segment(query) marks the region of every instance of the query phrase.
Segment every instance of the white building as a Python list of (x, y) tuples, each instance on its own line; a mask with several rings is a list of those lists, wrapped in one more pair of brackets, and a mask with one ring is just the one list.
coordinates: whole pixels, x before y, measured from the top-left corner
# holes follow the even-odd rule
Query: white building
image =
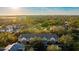
[(6, 32), (13, 32), (13, 26), (12, 25), (8, 25), (7, 27), (6, 25)]

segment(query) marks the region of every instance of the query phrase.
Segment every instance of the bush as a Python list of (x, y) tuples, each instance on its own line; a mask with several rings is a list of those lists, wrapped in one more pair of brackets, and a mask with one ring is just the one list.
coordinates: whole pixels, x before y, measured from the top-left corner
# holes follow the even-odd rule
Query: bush
[(42, 38), (36, 37), (34, 39), (33, 37), (30, 41), (30, 43), (32, 47), (35, 51), (45, 51), (46, 50), (46, 46), (45, 43), (44, 43)]
[(48, 51), (60, 51), (61, 49), (59, 46), (55, 45), (48, 45), (47, 50)]
[(33, 37), (35, 38), (31, 38), (30, 43), (31, 44), (33, 44), (38, 41), (42, 41), (43, 39), (39, 37)]
[(14, 34), (10, 33), (0, 33), (0, 46), (5, 47), (7, 44), (16, 42), (17, 38)]
[(62, 35), (59, 39), (58, 41), (61, 43), (63, 43), (63, 44), (68, 46), (72, 44), (74, 41), (72, 36), (70, 35)]
[(50, 28), (50, 32), (53, 33), (60, 34), (58, 35), (63, 34), (66, 32), (66, 31), (64, 27), (60, 26), (54, 26)]
[(79, 51), (79, 42), (75, 42), (73, 45), (73, 49), (76, 51)]

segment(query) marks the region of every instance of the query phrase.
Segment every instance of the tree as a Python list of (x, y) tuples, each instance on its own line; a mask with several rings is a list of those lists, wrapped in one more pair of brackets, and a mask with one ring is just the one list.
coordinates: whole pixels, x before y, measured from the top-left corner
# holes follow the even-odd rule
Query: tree
[(53, 33), (57, 33), (58, 29), (57, 30), (57, 26), (54, 26), (50, 27), (50, 32)]
[(60, 35), (65, 33), (66, 31), (64, 27), (60, 26), (54, 26), (50, 28), (50, 32), (53, 33), (59, 34)]
[(79, 51), (79, 42), (74, 42), (73, 47), (73, 48), (75, 51)]
[(46, 21), (41, 24), (42, 27), (46, 27), (50, 26), (50, 22), (48, 21)]
[(42, 41), (43, 39), (39, 37), (33, 37), (35, 38), (31, 38), (30, 43), (32, 44), (36, 42), (37, 41)]
[(61, 47), (60, 47), (56, 45), (48, 45), (47, 50), (48, 51), (58, 51), (62, 50)]
[(46, 50), (46, 46), (45, 43), (44, 43), (42, 38), (36, 37), (34, 38), (32, 38), (30, 42), (30, 43), (32, 47), (35, 51), (45, 51)]
[(70, 21), (70, 26), (75, 27), (79, 27), (79, 20), (77, 19), (73, 20)]
[(17, 41), (17, 38), (14, 34), (10, 33), (0, 33), (0, 46), (5, 47), (8, 43), (11, 44)]
[(62, 26), (58, 26), (57, 30), (58, 28), (57, 34), (62, 35), (63, 33), (64, 35), (66, 31), (64, 27)]
[(74, 41), (72, 36), (67, 34), (68, 35), (63, 35), (59, 38), (59, 42), (65, 44), (63, 45), (67, 45), (68, 46), (72, 44), (73, 42)]

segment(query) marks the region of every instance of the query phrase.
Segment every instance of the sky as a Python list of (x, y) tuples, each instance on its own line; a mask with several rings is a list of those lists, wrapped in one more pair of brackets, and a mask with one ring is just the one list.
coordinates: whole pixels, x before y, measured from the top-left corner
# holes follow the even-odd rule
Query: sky
[(79, 7), (0, 7), (0, 15), (79, 15)]

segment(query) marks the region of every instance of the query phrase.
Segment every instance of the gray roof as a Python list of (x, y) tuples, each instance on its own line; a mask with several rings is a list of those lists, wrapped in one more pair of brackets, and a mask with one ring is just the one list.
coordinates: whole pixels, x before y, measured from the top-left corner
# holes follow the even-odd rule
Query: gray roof
[(53, 37), (53, 38), (58, 39), (58, 36), (55, 34), (23, 34), (19, 37), (24, 37), (28, 38), (35, 37), (39, 37), (43, 38), (44, 37), (49, 39)]

